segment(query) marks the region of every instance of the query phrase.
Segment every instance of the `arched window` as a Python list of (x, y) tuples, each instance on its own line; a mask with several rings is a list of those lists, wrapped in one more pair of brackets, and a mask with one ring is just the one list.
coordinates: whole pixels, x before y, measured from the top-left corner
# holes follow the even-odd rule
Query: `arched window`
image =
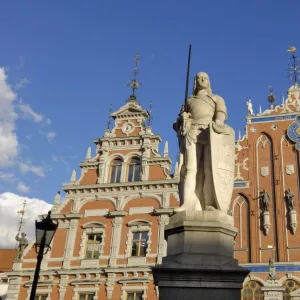
[(111, 164), (111, 168), (110, 183), (119, 183), (121, 178), (122, 164), (122, 160), (120, 159), (114, 159)]
[(128, 174), (128, 182), (140, 181), (140, 160), (137, 158), (133, 158), (129, 161)]
[(300, 284), (295, 281), (291, 279), (284, 281), (283, 287), (285, 288), (285, 289), (283, 293), (283, 300), (288, 300), (292, 299), (290, 295), (290, 293), (300, 288)]
[(263, 300), (264, 298), (264, 294), (262, 290), (261, 289), (261, 285), (259, 282), (252, 280), (248, 282), (247, 283), (243, 288), (241, 292), (241, 299), (244, 300)]

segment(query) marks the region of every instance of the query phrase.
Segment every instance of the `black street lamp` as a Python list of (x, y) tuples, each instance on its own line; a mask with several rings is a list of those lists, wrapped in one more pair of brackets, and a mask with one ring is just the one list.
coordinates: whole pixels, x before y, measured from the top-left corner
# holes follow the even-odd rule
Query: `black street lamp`
[[(30, 300), (34, 300), (35, 298), (37, 285), (39, 276), (40, 268), (43, 257), (43, 255), (47, 253), (50, 248), (50, 245), (58, 225), (53, 222), (51, 218), (51, 211), (49, 211), (47, 217), (42, 220), (39, 222), (36, 221), (36, 238), (35, 249), (36, 253), (38, 253), (36, 266), (35, 273), (30, 296)], [(44, 253), (45, 249), (46, 247), (46, 252)]]

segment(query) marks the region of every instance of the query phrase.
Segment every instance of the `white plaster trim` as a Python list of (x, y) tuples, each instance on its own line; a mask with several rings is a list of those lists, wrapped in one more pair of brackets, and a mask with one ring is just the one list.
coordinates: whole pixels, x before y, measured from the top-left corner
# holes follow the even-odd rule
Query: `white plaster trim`
[(154, 208), (153, 206), (145, 206), (143, 207), (133, 207), (129, 208), (129, 215), (140, 214), (145, 214), (152, 213)]
[(109, 210), (110, 209), (96, 209), (92, 210), (85, 210), (84, 217), (97, 216), (104, 216), (108, 214)]

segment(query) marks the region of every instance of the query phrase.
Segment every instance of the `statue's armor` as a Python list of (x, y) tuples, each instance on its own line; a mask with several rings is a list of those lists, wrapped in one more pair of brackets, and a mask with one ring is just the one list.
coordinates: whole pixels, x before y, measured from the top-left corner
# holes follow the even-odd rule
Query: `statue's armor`
[(199, 96), (193, 96), (188, 99), (188, 110), (192, 118), (186, 121), (191, 124), (186, 124), (189, 128), (186, 133), (186, 147), (196, 142), (205, 144), (209, 141), (208, 126), (211, 122), (218, 119), (224, 122), (227, 116), (227, 112), (225, 104), (223, 99), (216, 95), (206, 93)]

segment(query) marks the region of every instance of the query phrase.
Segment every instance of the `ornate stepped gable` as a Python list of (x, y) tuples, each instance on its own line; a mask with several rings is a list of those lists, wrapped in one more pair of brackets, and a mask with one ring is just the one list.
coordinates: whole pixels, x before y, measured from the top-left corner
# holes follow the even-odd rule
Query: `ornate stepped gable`
[[(85, 160), (79, 164), (81, 171), (80, 177), (76, 179), (76, 170), (72, 174), (70, 183), (62, 187), (66, 194), (62, 204), (59, 192), (56, 196), (52, 210), (52, 218), (58, 221), (59, 225), (53, 241), (52, 249), (44, 256), (39, 284), (38, 293), (46, 295), (48, 299), (78, 299), (78, 296), (87, 293), (92, 293), (95, 299), (125, 299), (131, 293), (142, 293), (149, 299), (157, 299), (157, 292), (154, 285), (150, 266), (160, 263), (166, 251), (166, 243), (164, 237), (164, 228), (174, 207), (178, 206), (177, 180), (170, 173), (172, 163), (165, 145), (163, 154), (159, 154), (159, 146), (162, 140), (160, 136), (153, 133), (151, 126), (145, 126), (149, 113), (141, 107), (135, 97), (131, 96), (123, 107), (110, 115), (114, 120), (113, 130), (105, 130), (103, 138), (95, 139), (96, 149), (96, 156), (91, 155), (92, 149), (88, 149)], [(36, 256), (32, 241), (25, 251), (22, 261), (14, 264), (14, 275), (17, 279), (10, 287), (10, 295), (20, 293), (20, 299), (26, 299), (29, 294), (36, 260)]]
[[(299, 127), (297, 119), (300, 115), (300, 87), (296, 84), (289, 89), (287, 98), (281, 104), (254, 115), (248, 115), (245, 135), (236, 142), (235, 181), (235, 188), (232, 201), (232, 213), (235, 218), (235, 225), (239, 230), (235, 247), (236, 258), (242, 263), (256, 263), (267, 262), (270, 257), (275, 257), (275, 261), (292, 261), (296, 259), (296, 253), (290, 245), (297, 244), (294, 233), (296, 226), (297, 220), (291, 220), (295, 215), (288, 217), (288, 209), (285, 202), (286, 191), (289, 187), (295, 195), (295, 206), (298, 215), (298, 180), (297, 170), (299, 165), (298, 158), (297, 142), (290, 139), (288, 127), (295, 123), (295, 136)], [(270, 195), (268, 216), (264, 216), (259, 196), (264, 188)]]

